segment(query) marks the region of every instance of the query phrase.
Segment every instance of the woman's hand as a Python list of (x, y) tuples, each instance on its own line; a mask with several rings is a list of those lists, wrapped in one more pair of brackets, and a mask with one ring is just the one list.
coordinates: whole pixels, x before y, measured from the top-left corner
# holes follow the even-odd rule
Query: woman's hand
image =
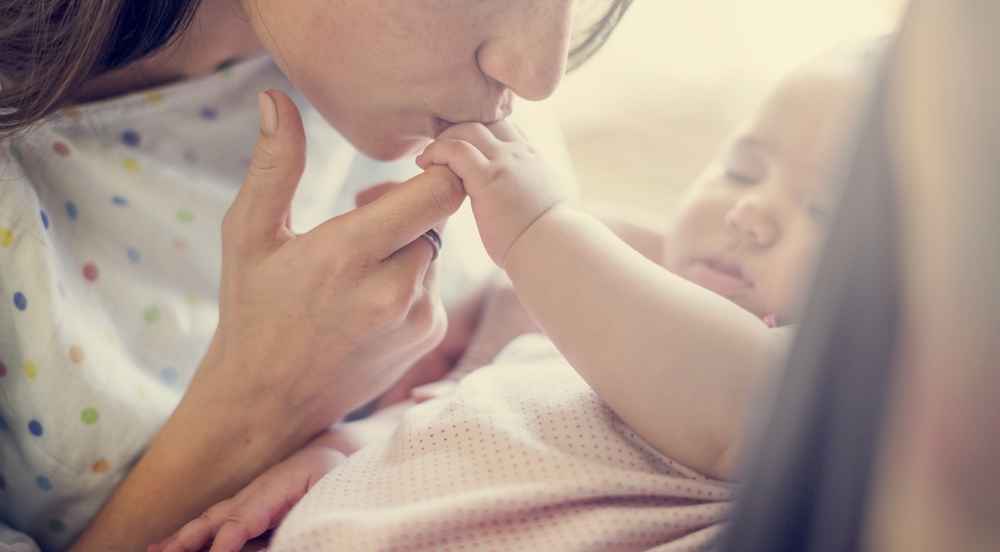
[(444, 167), (426, 171), (364, 207), (328, 221), (300, 236), (289, 230), (290, 205), (305, 163), (305, 138), (299, 111), (286, 95), (273, 91), (261, 95), (262, 128), (248, 177), (223, 223), (223, 253), (219, 326), (211, 346), (180, 404), (138, 463), (73, 549), (78, 550), (135, 550), (162, 539), (213, 504), (231, 496), (349, 412), (382, 393), (411, 363), (438, 344), (447, 325), (436, 291), (431, 245), (419, 236), (457, 210), (465, 196), (459, 179)]

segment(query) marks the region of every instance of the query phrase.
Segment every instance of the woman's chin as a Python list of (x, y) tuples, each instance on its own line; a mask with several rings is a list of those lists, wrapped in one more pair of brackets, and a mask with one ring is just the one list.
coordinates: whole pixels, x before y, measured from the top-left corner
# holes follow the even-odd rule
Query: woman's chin
[(378, 161), (392, 161), (407, 157), (415, 156), (422, 152), (432, 141), (430, 138), (422, 136), (413, 136), (411, 137), (399, 138), (385, 142), (378, 141), (370, 144), (355, 144), (358, 150), (367, 156)]

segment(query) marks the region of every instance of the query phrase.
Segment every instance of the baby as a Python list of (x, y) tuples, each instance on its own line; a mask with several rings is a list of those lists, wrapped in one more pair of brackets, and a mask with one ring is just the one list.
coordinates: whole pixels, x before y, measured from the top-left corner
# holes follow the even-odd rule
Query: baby
[(216, 534), (215, 549), (234, 550), (284, 517), (295, 502), (270, 490), (295, 476), (306, 495), (287, 516), (271, 542), (271, 550), (696, 550), (713, 544), (736, 496), (735, 478), (754, 429), (762, 396), (772, 384), (800, 311), (805, 280), (824, 237), (834, 202), (831, 177), (869, 78), (869, 48), (827, 56), (800, 69), (784, 80), (750, 119), (736, 130), (682, 199), (665, 234), (654, 233), (620, 217), (601, 221), (574, 208), (548, 168), (512, 124), (461, 124), (450, 127), (417, 159), (422, 168), (445, 164), (463, 180), (487, 251), (508, 275), (520, 300), (546, 335), (530, 334), (511, 342), (491, 364), (465, 377), (452, 394), (408, 409), (391, 437), (366, 447), (347, 459), (330, 457), (319, 465), (337, 467), (314, 485), (322, 471), (309, 471), (301, 453), (276, 467), (220, 510), (210, 512), (155, 549), (195, 550)]

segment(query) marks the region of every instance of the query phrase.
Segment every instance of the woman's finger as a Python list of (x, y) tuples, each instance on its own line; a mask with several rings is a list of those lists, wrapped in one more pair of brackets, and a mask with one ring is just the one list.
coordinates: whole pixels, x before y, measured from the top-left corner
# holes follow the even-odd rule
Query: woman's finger
[(296, 106), (288, 96), (276, 90), (270, 90), (259, 94), (261, 127), (248, 175), (223, 223), (223, 231), (228, 241), (249, 246), (256, 244), (271, 245), (282, 239), (291, 237), (287, 224), (290, 219), (291, 203), (304, 169), (306, 145), (301, 117)]
[(370, 203), (324, 223), (312, 231), (321, 234), (330, 234), (330, 240), (357, 244), (356, 248), (372, 256), (371, 262), (382, 261), (420, 237), (427, 230), (440, 224), (460, 207), (466, 195), (460, 179), (450, 170), (445, 167), (435, 166), (394, 188)]
[(377, 199), (400, 184), (399, 182), (384, 182), (362, 190), (356, 194), (356, 207), (362, 207)]

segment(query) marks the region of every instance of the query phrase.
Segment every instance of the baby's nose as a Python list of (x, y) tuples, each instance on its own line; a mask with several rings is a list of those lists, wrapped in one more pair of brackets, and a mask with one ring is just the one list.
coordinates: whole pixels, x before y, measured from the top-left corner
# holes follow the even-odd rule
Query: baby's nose
[(751, 239), (758, 247), (771, 247), (780, 237), (780, 229), (775, 215), (768, 206), (765, 199), (757, 194), (742, 197), (725, 215), (725, 223), (727, 227)]

